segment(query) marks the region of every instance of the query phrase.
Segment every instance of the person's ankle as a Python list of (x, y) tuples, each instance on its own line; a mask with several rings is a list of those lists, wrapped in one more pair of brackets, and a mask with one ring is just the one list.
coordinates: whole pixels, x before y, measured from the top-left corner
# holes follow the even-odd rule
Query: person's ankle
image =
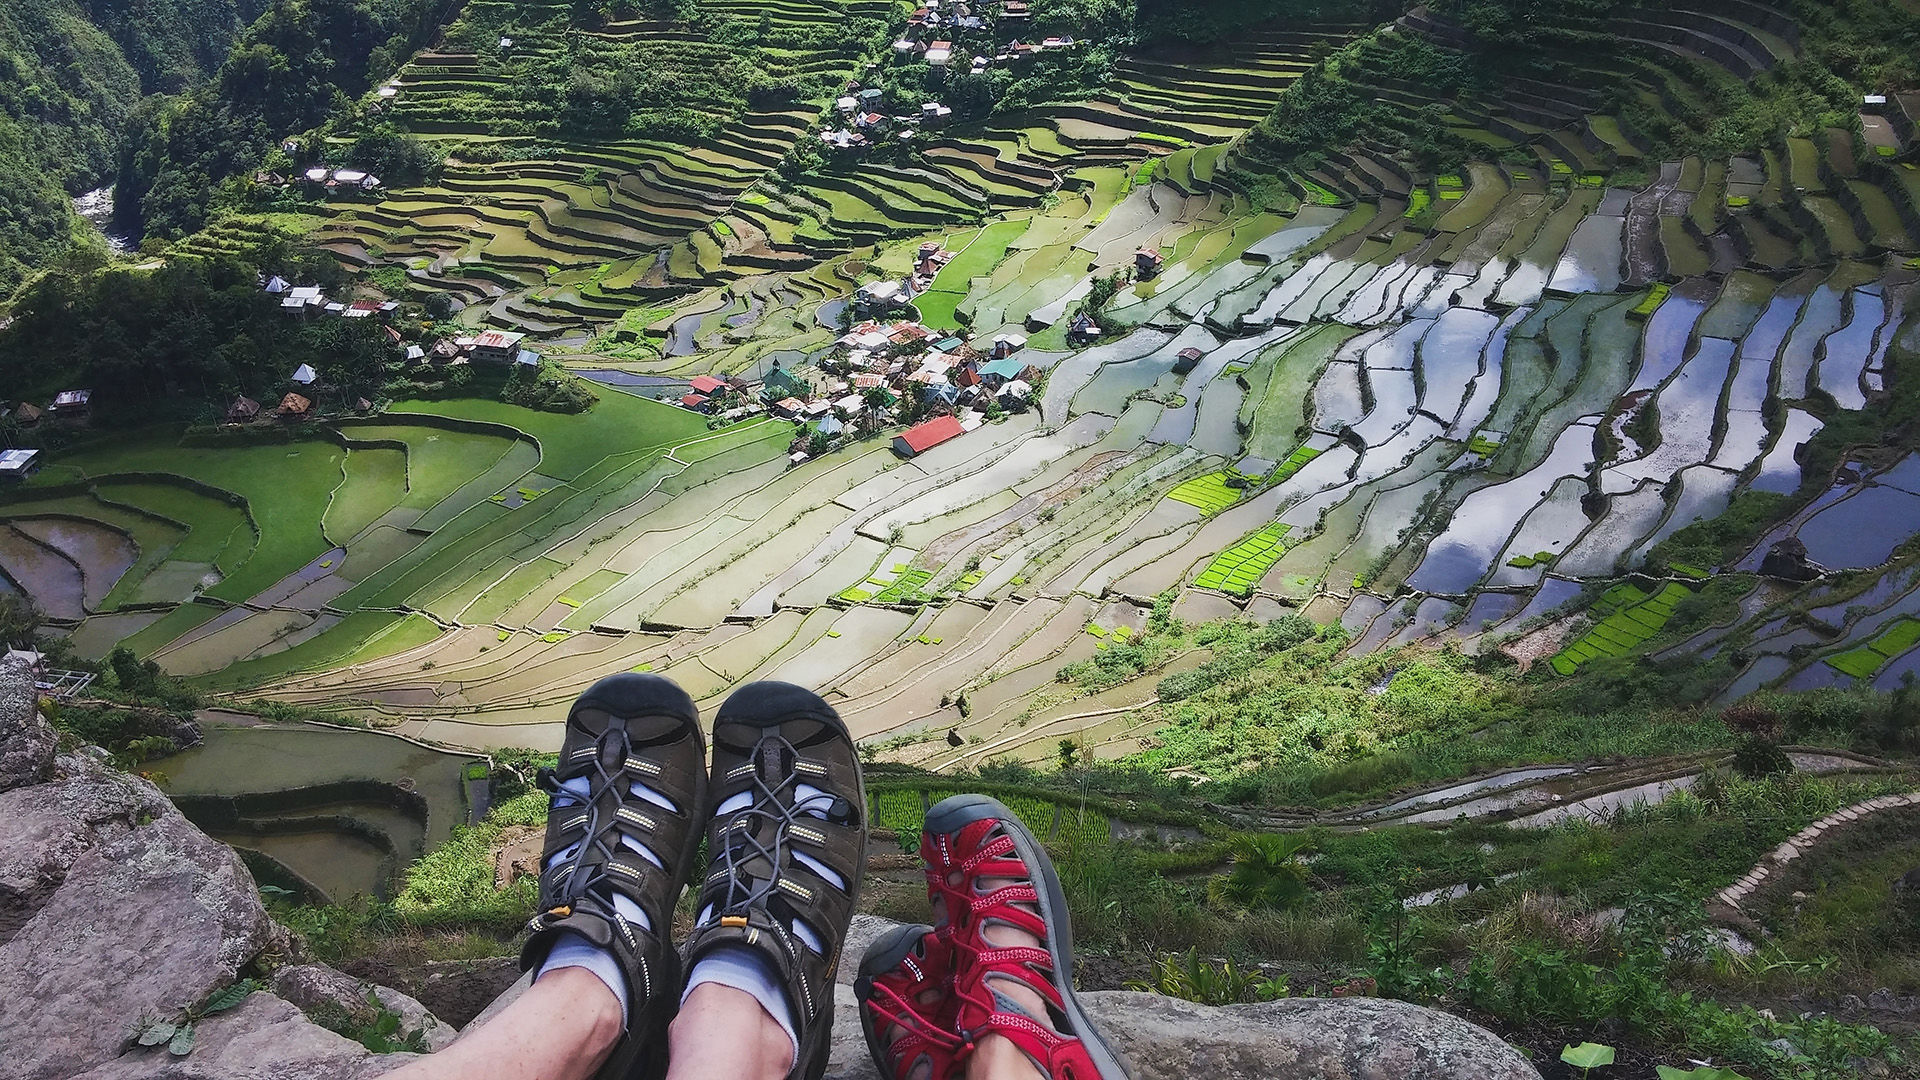
[(794, 1041), (753, 995), (725, 984), (707, 983), (695, 987), (687, 996), (669, 1030), (670, 1051), (675, 1058), (706, 1053), (718, 1040), (735, 1048), (750, 1066), (741, 1080), (779, 1080), (790, 1074), (796, 1053)]
[(1011, 1040), (1003, 1035), (986, 1033), (976, 1039), (973, 1051), (967, 1061), (966, 1080), (1045, 1080), (1045, 1076), (1032, 1060)]
[(603, 1059), (625, 1034), (624, 1012), (621, 1002), (600, 977), (585, 968), (575, 967), (549, 969), (538, 976), (537, 983), (548, 986), (572, 1003), (571, 1012), (585, 1022), (586, 1030), (580, 1039), (582, 1050), (597, 1059)]

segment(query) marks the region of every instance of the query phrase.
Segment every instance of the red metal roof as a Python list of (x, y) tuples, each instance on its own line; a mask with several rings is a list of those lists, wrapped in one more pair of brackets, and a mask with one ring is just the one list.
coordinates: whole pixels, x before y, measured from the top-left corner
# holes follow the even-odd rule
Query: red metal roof
[(711, 376), (697, 376), (690, 381), (691, 389), (700, 394), (710, 394), (724, 387), (726, 383), (719, 379)]
[(950, 416), (943, 416), (925, 422), (907, 430), (897, 437), (916, 453), (923, 452), (963, 434), (964, 430), (957, 418)]
[(703, 395), (690, 393), (684, 396), (681, 400), (681, 404), (690, 409), (696, 409), (703, 405), (707, 402), (707, 398)]

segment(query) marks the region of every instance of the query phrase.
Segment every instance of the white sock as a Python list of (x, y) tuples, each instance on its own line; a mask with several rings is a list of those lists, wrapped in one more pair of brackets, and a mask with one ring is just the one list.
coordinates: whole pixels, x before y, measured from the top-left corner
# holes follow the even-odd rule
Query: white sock
[(758, 952), (743, 945), (729, 944), (718, 945), (700, 959), (689, 974), (687, 986), (681, 1000), (682, 1004), (697, 986), (708, 983), (727, 986), (752, 996), (788, 1037), (794, 1048), (787, 1067), (790, 1071), (798, 1052), (798, 1035), (792, 1009), (770, 963)]
[[(558, 939), (535, 976), (536, 981), (550, 971), (567, 967), (578, 967), (589, 971), (604, 982), (620, 1003), (624, 1025), (629, 1011), (628, 990), (620, 966), (611, 953), (575, 933), (565, 933)], [(585, 777), (564, 781), (552, 800), (553, 811), (588, 802), (589, 784)], [(611, 897), (614, 908), (627, 921), (644, 930), (653, 929), (646, 911), (625, 895), (614, 892)], [(635, 783), (629, 788), (632, 795), (669, 810), (677, 809), (669, 799), (644, 784)], [(663, 866), (662, 860), (649, 848), (624, 832), (620, 835), (622, 844), (656, 866)], [(556, 854), (545, 863), (548, 868), (574, 856), (580, 845), (576, 844)]]

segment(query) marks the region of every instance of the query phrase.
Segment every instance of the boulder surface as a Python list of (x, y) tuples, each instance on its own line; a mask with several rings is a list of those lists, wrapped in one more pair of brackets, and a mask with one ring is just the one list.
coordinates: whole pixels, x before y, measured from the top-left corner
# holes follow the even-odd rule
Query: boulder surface
[(0, 792), (40, 782), (48, 777), (55, 753), (56, 734), (49, 723), (38, 714), (37, 691), (28, 666), (19, 660), (0, 660)]

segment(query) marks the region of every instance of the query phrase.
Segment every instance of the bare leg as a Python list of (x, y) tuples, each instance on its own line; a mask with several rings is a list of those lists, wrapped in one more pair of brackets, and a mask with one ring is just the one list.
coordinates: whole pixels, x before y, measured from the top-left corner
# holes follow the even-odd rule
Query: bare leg
[(752, 995), (719, 983), (701, 983), (686, 999), (669, 1029), (670, 1058), (667, 1080), (781, 1080), (788, 1075), (794, 1055), (794, 1042)]
[(468, 1032), (446, 1049), (386, 1075), (394, 1080), (588, 1080), (606, 1058), (623, 1033), (619, 1001), (599, 978), (582, 968), (558, 968), (546, 974), (496, 1017)]

